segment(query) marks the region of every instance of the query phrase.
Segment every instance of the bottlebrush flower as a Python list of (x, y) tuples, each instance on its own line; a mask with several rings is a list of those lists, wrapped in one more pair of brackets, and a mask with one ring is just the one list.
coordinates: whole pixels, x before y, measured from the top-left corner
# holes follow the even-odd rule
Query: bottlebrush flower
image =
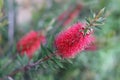
[(75, 57), (75, 55), (79, 52), (80, 52), (86, 48), (93, 40), (94, 39), (92, 35), (93, 31), (88, 32), (85, 36), (84, 34), (85, 26), (85, 24), (79, 22), (79, 23), (74, 24), (74, 25), (66, 30), (61, 32), (56, 36), (55, 41), (56, 50), (57, 50), (56, 52), (58, 55), (63, 57), (64, 58), (70, 58)]
[(84, 51), (95, 51), (99, 48), (94, 44), (92, 44), (84, 49), (86, 50)]
[(85, 51), (96, 51), (98, 48), (96, 40), (96, 37), (93, 38), (93, 43), (89, 45), (89, 46), (85, 48)]
[[(63, 21), (65, 18), (64, 24), (63, 22), (63, 26), (66, 26), (67, 25), (78, 16), (82, 8), (82, 6), (83, 5), (79, 4), (75, 7), (74, 11), (73, 9), (70, 13), (67, 13), (71, 10), (71, 6), (67, 9), (69, 10), (67, 10), (61, 14), (58, 18), (58, 21)], [(67, 14), (68, 16), (66, 19)]]
[(17, 44), (17, 49), (19, 53), (20, 51), (21, 56), (22, 55), (26, 54), (29, 58), (32, 58), (33, 54), (40, 48), (40, 44), (47, 42), (46, 41), (45, 36), (44, 36), (41, 34), (37, 32), (33, 31), (32, 31), (28, 33), (22, 38), (21, 38)]

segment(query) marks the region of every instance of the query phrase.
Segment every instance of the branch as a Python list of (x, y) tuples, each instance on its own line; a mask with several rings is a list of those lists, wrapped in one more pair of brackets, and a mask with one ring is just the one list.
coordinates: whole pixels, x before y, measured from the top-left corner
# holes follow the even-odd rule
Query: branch
[(45, 57), (39, 60), (34, 63), (30, 64), (30, 63), (27, 65), (21, 68), (15, 70), (8, 75), (9, 76), (13, 76), (19, 72), (23, 72), (29, 70), (37, 65), (38, 65), (50, 59), (54, 56), (56, 56), (56, 54), (54, 53), (50, 54), (49, 56), (45, 56)]

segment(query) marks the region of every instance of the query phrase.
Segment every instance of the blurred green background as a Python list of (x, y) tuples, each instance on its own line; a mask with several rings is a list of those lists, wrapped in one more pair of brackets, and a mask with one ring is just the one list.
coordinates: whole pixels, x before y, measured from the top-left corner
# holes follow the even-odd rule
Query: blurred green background
[[(84, 5), (78, 17), (73, 20), (69, 25), (73, 24), (77, 21), (84, 21), (86, 16), (87, 17), (91, 15), (90, 10), (92, 10), (95, 12), (97, 12), (104, 7), (106, 8), (106, 12), (107, 18), (105, 24), (106, 25), (101, 26), (101, 30), (97, 29), (96, 30), (95, 34), (96, 36), (98, 49), (94, 51), (84, 51), (77, 56), (73, 59), (71, 59), (72, 63), (64, 62), (62, 63), (64, 67), (65, 68), (50, 69), (52, 68), (46, 67), (45, 69), (41, 68), (38, 71), (29, 73), (31, 80), (120, 80), (120, 30), (120, 4), (120, 0), (15, 0), (14, 2), (15, 18), (14, 37), (14, 41), (13, 45), (15, 45), (18, 40), (26, 33), (33, 29), (36, 30), (41, 30), (45, 28), (49, 25), (51, 21), (55, 19), (66, 10), (67, 10), (70, 5), (73, 4), (80, 3)], [(10, 70), (14, 64), (10, 64), (7, 69), (3, 71), (2, 68), (9, 60), (11, 55), (14, 55), (11, 53), (9, 54), (11, 51), (8, 45), (9, 45), (8, 30), (8, 24), (6, 16), (8, 12), (8, 5), (7, 0), (0, 0), (0, 69), (0, 76), (2, 76)], [(22, 73), (20, 73), (15, 76), (14, 75), (14, 80), (25, 80)], [(52, 24), (52, 25), (54, 29), (55, 23)]]

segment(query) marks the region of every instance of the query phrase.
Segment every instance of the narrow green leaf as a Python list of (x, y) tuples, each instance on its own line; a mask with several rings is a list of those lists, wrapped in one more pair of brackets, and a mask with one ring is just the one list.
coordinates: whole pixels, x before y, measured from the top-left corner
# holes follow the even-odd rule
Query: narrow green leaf
[(46, 63), (47, 63), (49, 67), (53, 70), (55, 70), (54, 65), (49, 59)]
[(97, 23), (101, 23), (105, 21), (106, 19), (107, 18), (100, 17), (97, 21)]
[(23, 58), (22, 62), (24, 66), (28, 64), (29, 60), (28, 56), (25, 54), (23, 57)]
[(85, 18), (86, 22), (89, 24), (90, 24), (90, 20), (87, 18)]
[(95, 18), (96, 14), (94, 12), (93, 14), (93, 18)]
[(91, 14), (90, 17), (93, 18), (94, 18), (93, 13), (94, 15), (94, 12), (91, 8), (90, 13)]
[(61, 62), (59, 60), (54, 58), (55, 59), (50, 59), (55, 63), (60, 67), (63, 68), (63, 66)]
[(53, 53), (53, 51), (47, 47), (47, 50), (51, 53)]
[(22, 57), (21, 59), (20, 55), (17, 55), (17, 59), (20, 61), (22, 61)]
[(72, 60), (68, 59), (66, 59), (69, 63), (73, 64)]
[(103, 29), (99, 26), (96, 26), (94, 27), (100, 30), (101, 30)]
[(49, 54), (46, 48), (42, 45), (41, 44), (41, 49), (42, 55), (43, 57)]
[(46, 69), (47, 67), (46, 63), (42, 64), (42, 67)]
[(52, 36), (48, 36), (48, 42), (47, 46), (48, 48), (52, 48), (53, 47), (52, 44), (54, 37)]

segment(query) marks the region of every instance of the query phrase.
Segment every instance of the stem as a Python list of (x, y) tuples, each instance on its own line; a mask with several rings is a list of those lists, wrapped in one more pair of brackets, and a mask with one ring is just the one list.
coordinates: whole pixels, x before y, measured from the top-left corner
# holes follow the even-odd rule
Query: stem
[(56, 56), (56, 54), (54, 53), (50, 54), (49, 56), (45, 56), (45, 57), (39, 60), (34, 63), (30, 64), (30, 63), (27, 65), (21, 68), (15, 70), (8, 75), (9, 76), (13, 76), (19, 72), (23, 72), (29, 70), (33, 67), (35, 67), (35, 66), (40, 64), (50, 59), (54, 56)]
[(44, 58), (39, 60), (36, 62), (32, 64), (27, 65), (30, 67), (33, 67), (42, 63), (50, 59), (57, 54), (52, 53), (54, 54), (50, 54), (49, 56), (44, 57)]
[(87, 26), (88, 27), (100, 25), (102, 24), (96, 24), (96, 22), (103, 14), (105, 10), (105, 8), (101, 9), (98, 13), (90, 22)]

